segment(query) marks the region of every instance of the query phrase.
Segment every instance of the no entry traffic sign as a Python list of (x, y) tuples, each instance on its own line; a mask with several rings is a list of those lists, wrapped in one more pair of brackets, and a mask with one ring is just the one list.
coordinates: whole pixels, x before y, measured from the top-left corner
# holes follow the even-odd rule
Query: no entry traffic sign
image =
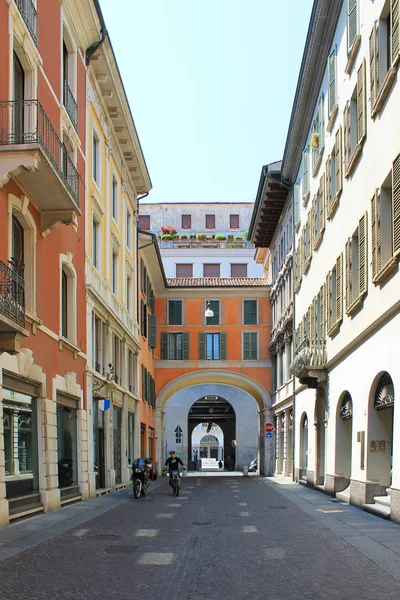
[(265, 425), (265, 432), (273, 432), (274, 430), (274, 424), (270, 422), (267, 422)]

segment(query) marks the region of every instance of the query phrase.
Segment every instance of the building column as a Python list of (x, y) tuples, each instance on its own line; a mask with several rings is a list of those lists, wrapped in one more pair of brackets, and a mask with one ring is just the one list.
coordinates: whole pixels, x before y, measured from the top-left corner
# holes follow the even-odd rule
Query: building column
[(271, 475), (273, 471), (274, 441), (273, 437), (270, 439), (266, 439), (265, 434), (265, 424), (271, 421), (272, 417), (270, 408), (265, 408), (259, 412), (260, 426), (260, 442), (259, 446), (260, 450), (259, 471), (261, 475)]
[(276, 381), (277, 379), (277, 389), (279, 389), (282, 385), (283, 382), (281, 380), (281, 369), (282, 353), (280, 349), (279, 349), (276, 356), (277, 374)]
[(164, 423), (165, 411), (161, 408), (156, 408), (156, 423), (155, 427), (156, 435), (156, 456), (160, 466), (161, 471), (166, 459), (165, 452), (165, 447), (164, 438), (165, 434), (164, 429)]
[(290, 467), (289, 468), (290, 462), (290, 456), (289, 433), (289, 425), (290, 427), (289, 418), (289, 409), (286, 409), (284, 413), (284, 444), (285, 448), (284, 449), (283, 472), (285, 476), (289, 475)]
[(289, 381), (290, 377), (290, 373), (291, 355), (291, 341), (292, 340), (288, 339), (285, 342), (285, 348), (286, 368), (286, 381), (285, 383)]

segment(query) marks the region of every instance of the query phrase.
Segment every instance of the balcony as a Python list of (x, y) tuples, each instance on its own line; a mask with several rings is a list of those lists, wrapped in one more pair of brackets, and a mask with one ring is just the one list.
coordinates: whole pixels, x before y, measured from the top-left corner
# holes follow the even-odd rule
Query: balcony
[(77, 103), (69, 86), (67, 81), (64, 81), (64, 90), (63, 103), (68, 115), (69, 116), (74, 127), (77, 132), (78, 130), (78, 110)]
[(38, 19), (37, 12), (32, 0), (16, 0), (16, 4), (21, 15), (29, 31), (36, 46), (38, 46)]
[(326, 382), (326, 361), (327, 361), (325, 340), (305, 338), (295, 351), (293, 360), (289, 369), (292, 375), (297, 376), (300, 382), (308, 387), (316, 389), (320, 383)]
[(0, 352), (6, 351), (12, 353), (19, 350), (19, 342), (21, 337), (28, 334), (25, 328), (25, 287), (24, 280), (16, 271), (0, 261)]
[(79, 195), (80, 177), (72, 161), (46, 113), (38, 100), (28, 100), (24, 101), (0, 101), (0, 186), (4, 185), (11, 178), (16, 179), (39, 206), (41, 212), (42, 230), (49, 228), (60, 222), (69, 224), (73, 222), (80, 213), (79, 206)]

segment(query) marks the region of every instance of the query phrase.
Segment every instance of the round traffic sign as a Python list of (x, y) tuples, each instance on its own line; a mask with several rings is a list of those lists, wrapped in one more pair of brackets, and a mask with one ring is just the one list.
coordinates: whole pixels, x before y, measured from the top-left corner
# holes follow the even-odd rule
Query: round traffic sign
[(273, 437), (273, 433), (271, 432), (267, 432), (265, 435), (265, 436), (267, 439), (271, 439)]
[(265, 431), (268, 432), (273, 432), (274, 430), (274, 424), (271, 422), (267, 422), (265, 425)]

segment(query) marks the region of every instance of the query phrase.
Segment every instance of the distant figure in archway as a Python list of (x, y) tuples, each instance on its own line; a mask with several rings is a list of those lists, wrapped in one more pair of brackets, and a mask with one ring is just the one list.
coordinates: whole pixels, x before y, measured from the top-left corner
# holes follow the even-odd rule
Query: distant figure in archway
[(219, 469), (223, 469), (222, 468), (223, 465), (221, 460), (220, 459), (218, 463)]

